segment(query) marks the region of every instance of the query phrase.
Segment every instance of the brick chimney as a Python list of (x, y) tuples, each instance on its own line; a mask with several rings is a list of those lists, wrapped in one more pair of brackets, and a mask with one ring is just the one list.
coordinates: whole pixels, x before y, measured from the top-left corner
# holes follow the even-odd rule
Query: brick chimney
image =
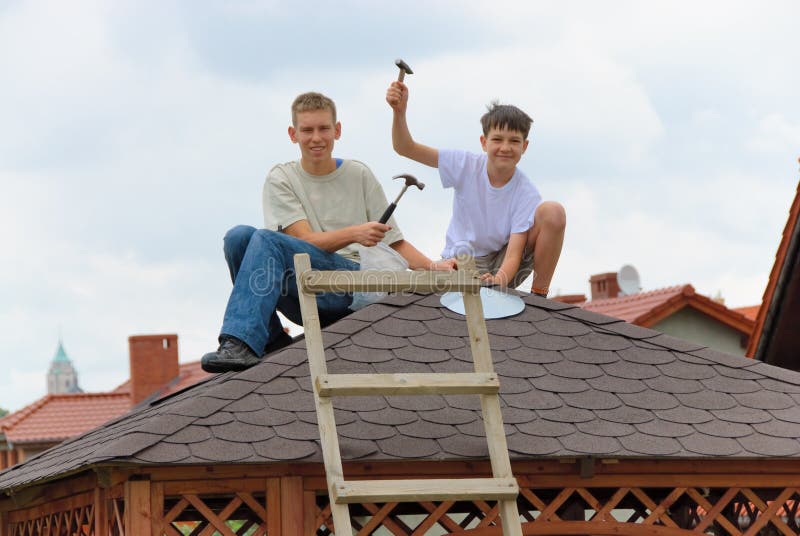
[(129, 336), (130, 374), (131, 395), (133, 404), (137, 404), (152, 394), (158, 389), (178, 376), (179, 372), (178, 353), (178, 334), (158, 334)]
[(591, 297), (592, 301), (611, 298), (616, 298), (620, 292), (620, 288), (617, 281), (617, 272), (608, 272), (610, 273), (595, 274), (590, 277), (591, 293)]

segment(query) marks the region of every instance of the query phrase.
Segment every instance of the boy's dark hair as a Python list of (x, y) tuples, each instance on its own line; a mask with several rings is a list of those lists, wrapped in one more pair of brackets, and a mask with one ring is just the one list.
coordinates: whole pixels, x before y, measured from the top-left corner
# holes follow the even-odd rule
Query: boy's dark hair
[(292, 118), (292, 123), (296, 128), (297, 122), (297, 114), (303, 112), (322, 110), (328, 110), (332, 113), (333, 122), (336, 123), (336, 106), (332, 99), (318, 92), (309, 92), (298, 95), (292, 104), (291, 108)]
[(527, 139), (533, 119), (520, 109), (512, 105), (499, 104), (498, 101), (492, 101), (487, 107), (487, 112), (480, 118), (484, 136), (488, 135), (490, 129), (493, 128), (514, 130), (523, 134), (523, 139)]

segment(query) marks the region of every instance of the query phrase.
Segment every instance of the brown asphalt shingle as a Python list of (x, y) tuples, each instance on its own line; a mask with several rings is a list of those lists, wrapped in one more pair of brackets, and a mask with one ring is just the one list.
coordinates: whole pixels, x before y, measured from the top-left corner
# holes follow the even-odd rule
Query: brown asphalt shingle
[[(525, 295), (526, 309), (514, 317), (487, 321), (495, 368), (500, 378), (502, 408), (511, 458), (597, 456), (661, 458), (747, 457), (800, 457), (800, 374), (706, 348), (566, 304)], [(20, 487), (100, 464), (165, 464), (322, 462), (304, 341), (298, 341), (246, 371), (219, 375), (199, 385), (151, 404), (45, 452), (0, 474), (0, 491)], [(441, 307), (438, 295), (396, 295), (359, 311), (324, 330), (328, 368), (333, 373), (472, 371), (464, 318)], [(477, 397), (457, 396), (340, 397), (334, 401), (343, 459), (398, 460), (482, 458), (487, 455)]]

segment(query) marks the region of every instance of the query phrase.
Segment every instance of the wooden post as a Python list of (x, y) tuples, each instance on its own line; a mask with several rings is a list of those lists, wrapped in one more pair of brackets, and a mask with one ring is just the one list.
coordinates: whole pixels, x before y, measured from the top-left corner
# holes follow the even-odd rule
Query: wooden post
[(100, 535), (108, 533), (109, 529), (108, 516), (108, 508), (106, 490), (98, 485), (95, 486), (94, 493), (94, 534)]
[(8, 512), (0, 512), (0, 536), (9, 536), (10, 532), (8, 524)]
[(281, 480), (278, 478), (268, 478), (266, 482), (266, 500), (267, 522), (267, 536), (280, 536), (282, 533), (282, 521)]
[(280, 477), (281, 505), (281, 536), (303, 536), (304, 532), (304, 505), (303, 482), (302, 477), (296, 476)]
[(125, 533), (130, 535), (143, 536), (152, 536), (151, 485), (150, 480), (127, 480), (124, 485), (125, 512), (124, 513)]
[(163, 482), (151, 483), (150, 498), (150, 503), (152, 534), (156, 535), (163, 533), (164, 515), (164, 486)]

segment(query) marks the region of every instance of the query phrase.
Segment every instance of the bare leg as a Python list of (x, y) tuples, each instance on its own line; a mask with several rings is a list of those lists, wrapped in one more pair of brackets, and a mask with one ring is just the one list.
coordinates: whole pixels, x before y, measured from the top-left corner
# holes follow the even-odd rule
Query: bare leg
[(529, 232), (527, 247), (534, 251), (534, 275), (532, 292), (542, 292), (547, 293), (561, 252), (564, 238), (566, 222), (566, 214), (562, 205), (553, 201), (544, 201), (537, 207), (533, 226)]

